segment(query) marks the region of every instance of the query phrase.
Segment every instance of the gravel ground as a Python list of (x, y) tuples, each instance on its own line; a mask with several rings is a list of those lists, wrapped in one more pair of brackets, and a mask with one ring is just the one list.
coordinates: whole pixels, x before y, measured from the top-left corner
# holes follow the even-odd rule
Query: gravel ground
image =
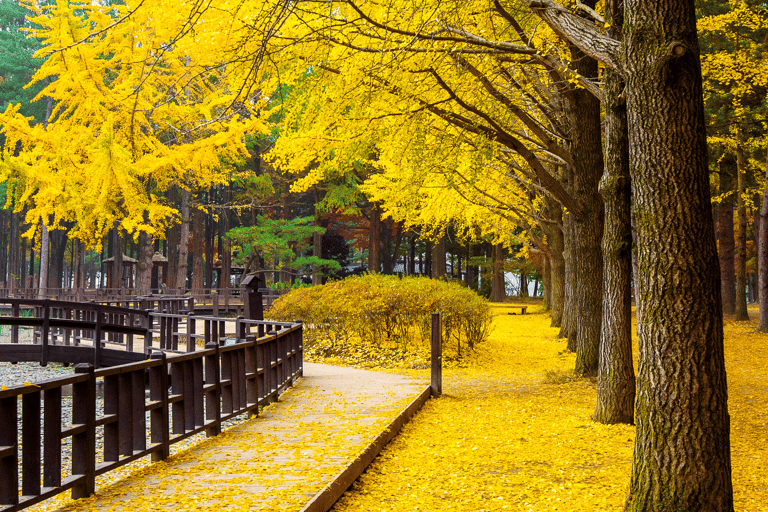
[[(57, 363), (51, 363), (45, 367), (41, 367), (39, 363), (31, 362), (22, 362), (14, 364), (5, 362), (0, 362), (0, 384), (9, 387), (22, 385), (26, 382), (33, 382), (47, 380), (72, 375), (74, 371), (73, 366), (67, 366)], [(21, 328), (19, 331), (19, 343), (32, 343), (32, 329), (27, 329)], [(0, 343), (10, 343), (10, 328), (6, 326), (0, 326)]]

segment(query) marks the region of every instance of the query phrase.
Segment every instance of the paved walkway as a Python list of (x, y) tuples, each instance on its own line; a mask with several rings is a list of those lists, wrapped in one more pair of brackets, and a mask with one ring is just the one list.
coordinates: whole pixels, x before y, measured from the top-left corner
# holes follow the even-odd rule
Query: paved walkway
[(407, 377), (383, 373), (306, 363), (303, 379), (281, 396), (280, 402), (271, 404), (262, 414), (167, 460), (142, 469), (127, 479), (98, 491), (95, 496), (74, 502), (63, 510), (302, 510), (315, 497), (312, 507), (316, 510), (317, 495), (390, 425), (392, 421), (425, 390), (427, 384)]

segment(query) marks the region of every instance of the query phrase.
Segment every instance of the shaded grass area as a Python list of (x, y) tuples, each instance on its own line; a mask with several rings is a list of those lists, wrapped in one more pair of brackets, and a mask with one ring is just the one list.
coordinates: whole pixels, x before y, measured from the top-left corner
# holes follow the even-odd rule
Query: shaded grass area
[[(565, 341), (555, 339), (558, 329), (549, 328), (549, 317), (532, 307), (535, 314), (523, 316), (497, 315), (491, 340), (481, 345), (467, 368), (448, 369), (444, 374), (442, 398), (431, 400), (334, 507), (333, 511), (422, 510), (434, 511), (559, 510), (621, 511), (627, 493), (634, 441), (634, 426), (604, 426), (590, 421), (596, 398), (595, 383), (572, 376), (575, 356), (565, 351)], [(732, 419), (732, 462), (736, 510), (768, 510), (768, 479), (763, 474), (768, 457), (768, 432), (765, 427), (768, 402), (768, 335), (753, 333), (755, 324), (726, 321), (726, 359), (729, 383), (729, 407)]]

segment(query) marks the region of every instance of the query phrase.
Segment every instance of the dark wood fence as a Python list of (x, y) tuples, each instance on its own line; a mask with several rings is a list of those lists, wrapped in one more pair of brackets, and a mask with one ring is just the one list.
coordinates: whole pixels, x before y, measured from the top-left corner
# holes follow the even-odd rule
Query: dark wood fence
[[(150, 312), (145, 310), (90, 303), (29, 299), (8, 299), (0, 299), (0, 309), (7, 314), (0, 316), (0, 325), (10, 326), (10, 344), (0, 344), (0, 361), (14, 362), (23, 361), (39, 361), (43, 366), (50, 362), (74, 363), (89, 362), (97, 367), (117, 365), (144, 359), (152, 344), (153, 333)], [(19, 344), (19, 327), (33, 327), (33, 344)], [(105, 341), (120, 345), (120, 349), (105, 349)], [(141, 340), (141, 346), (134, 347), (134, 338)], [(97, 338), (100, 342), (94, 343)]]
[[(168, 457), (170, 445), (204, 431), (210, 436), (220, 433), (222, 422), (241, 414), (258, 414), (259, 407), (277, 399), (278, 394), (303, 373), (302, 325), (236, 319), (234, 339), (229, 336), (223, 319), (204, 318), (205, 333), (176, 333), (207, 342), (202, 350), (195, 350), (196, 343), (187, 343), (188, 353), (174, 354), (172, 346), (164, 350), (152, 348), (150, 360), (101, 369), (89, 364), (77, 364), (74, 376), (0, 390), (0, 512), (20, 510), (67, 490), (76, 498), (87, 496), (95, 492), (95, 477), (149, 454), (155, 461)], [(62, 396), (65, 385), (72, 388), (72, 416), (62, 418)], [(71, 439), (71, 468), (62, 467), (62, 441)], [(103, 414), (97, 414), (97, 390), (103, 389)], [(103, 429), (103, 450), (97, 454), (97, 429)], [(172, 314), (161, 314), (160, 318), (173, 318)]]

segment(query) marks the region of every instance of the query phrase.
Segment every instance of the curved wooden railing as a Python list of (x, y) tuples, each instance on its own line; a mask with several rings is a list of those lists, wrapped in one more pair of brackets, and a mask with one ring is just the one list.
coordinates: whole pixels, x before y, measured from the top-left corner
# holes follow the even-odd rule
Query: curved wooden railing
[[(75, 499), (95, 492), (95, 477), (149, 454), (155, 461), (168, 457), (170, 445), (201, 432), (217, 436), (224, 421), (241, 414), (258, 414), (259, 407), (277, 399), (278, 394), (303, 373), (302, 327), (300, 323), (283, 323), (135, 311), (135, 315), (147, 314), (146, 339), (154, 339), (147, 331), (159, 334), (160, 347), (146, 346), (150, 359), (111, 367), (97, 370), (92, 363), (78, 364), (73, 376), (0, 390), (0, 512), (18, 511), (70, 489)], [(62, 389), (71, 385), (73, 406), (70, 418), (62, 418)], [(71, 439), (71, 468), (62, 467), (62, 440)], [(84, 324), (61, 323), (49, 315), (47, 327), (84, 330)], [(97, 453), (96, 428), (103, 428), (103, 451)], [(103, 413), (96, 412), (97, 389), (103, 389)], [(109, 306), (79, 304), (84, 310), (88, 306), (107, 315)], [(20, 429), (17, 420), (19, 403), (21, 412)], [(126, 336), (127, 332), (116, 329), (113, 333)], [(60, 306), (47, 304), (49, 312)], [(34, 317), (36, 327), (45, 328)], [(196, 349), (199, 342), (205, 344), (201, 350)], [(198, 322), (204, 327), (197, 333)]]

